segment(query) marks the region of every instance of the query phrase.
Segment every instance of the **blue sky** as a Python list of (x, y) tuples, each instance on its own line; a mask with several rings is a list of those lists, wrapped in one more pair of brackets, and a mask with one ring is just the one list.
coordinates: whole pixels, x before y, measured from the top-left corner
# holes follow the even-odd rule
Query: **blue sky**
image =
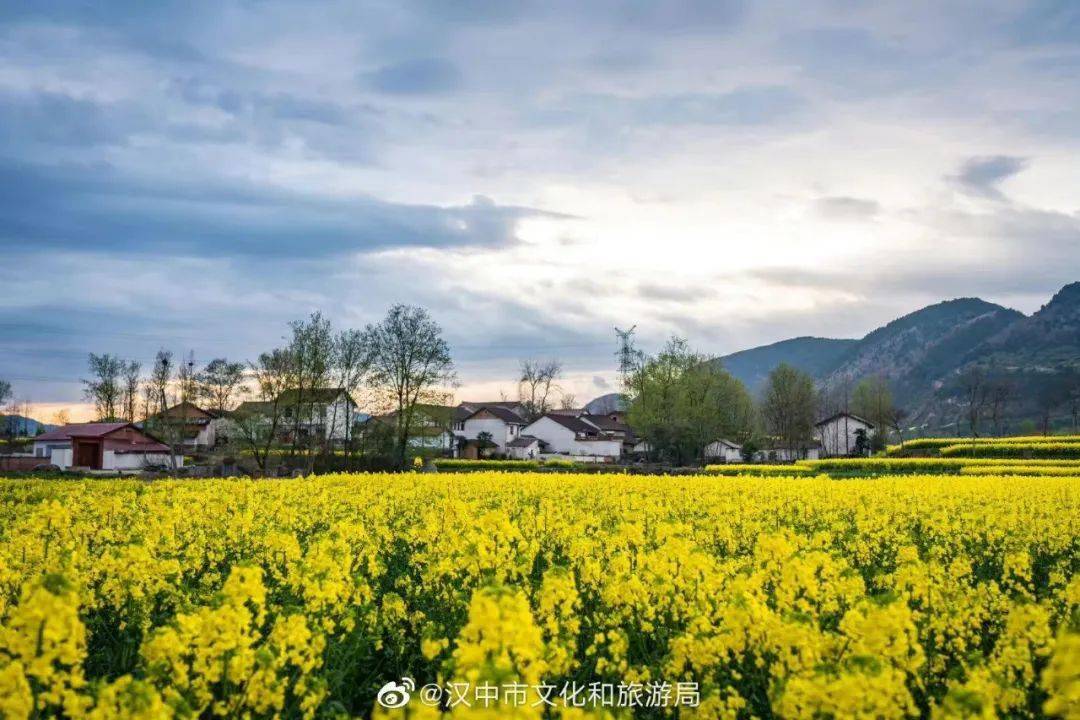
[(1072, 2), (499, 2), (425, 2), (6, 3), (0, 11), (0, 372), (41, 412), (78, 405), (86, 352), (114, 352), (149, 362), (159, 345), (209, 358), (248, 358), (280, 341), (286, 322), (320, 308), (342, 326), (375, 321), (394, 301), (426, 305), (445, 328), (459, 366), (461, 397), (514, 391), (514, 369), (520, 357), (561, 357), (567, 367), (566, 388), (582, 399), (611, 390), (615, 326), (636, 325), (647, 350), (677, 332), (705, 351), (723, 353), (795, 335), (854, 336), (940, 298), (976, 295), (1031, 312), (1064, 283), (1080, 278), (1080, 5)]

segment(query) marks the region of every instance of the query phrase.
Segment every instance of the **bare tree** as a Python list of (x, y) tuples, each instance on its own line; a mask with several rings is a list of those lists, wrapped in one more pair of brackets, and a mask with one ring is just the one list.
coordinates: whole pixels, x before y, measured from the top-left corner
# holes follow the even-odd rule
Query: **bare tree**
[(567, 410), (576, 409), (577, 405), (576, 396), (571, 393), (563, 393), (560, 400), (560, 409)]
[(125, 365), (124, 360), (109, 354), (98, 355), (91, 353), (88, 358), (88, 368), (91, 378), (82, 380), (85, 398), (94, 404), (96, 417), (101, 421), (115, 421), (123, 411), (122, 404), (123, 389), (122, 376)]
[(139, 362), (133, 360), (122, 364), (122, 381), (123, 385), (122, 396), (123, 416), (129, 423), (136, 420), (140, 380), (141, 366)]
[(454, 381), (453, 365), (448, 345), (442, 337), (442, 330), (423, 307), (396, 305), (389, 310), (384, 320), (365, 329), (364, 343), (370, 351), (371, 365), (370, 385), (375, 392), (381, 395), (395, 415), (395, 454), (398, 467), (404, 470), (417, 405), (422, 402), (433, 403), (444, 401), (446, 394), (440, 389)]
[(1072, 368), (1065, 375), (1063, 384), (1065, 398), (1069, 409), (1072, 425), (1072, 431), (1075, 433), (1080, 431), (1080, 369)]
[(1051, 376), (1040, 381), (1035, 393), (1035, 400), (1039, 415), (1039, 424), (1042, 434), (1051, 435), (1053, 412), (1064, 402), (1066, 394), (1063, 379), (1059, 376)]
[(180, 398), (180, 402), (193, 402), (199, 395), (198, 379), (195, 367), (194, 351), (189, 351), (184, 361), (180, 363), (176, 370), (176, 377)]
[(518, 388), (518, 398), (525, 410), (526, 418), (531, 421), (543, 415), (550, 410), (549, 397), (553, 391), (558, 389), (555, 383), (562, 375), (562, 364), (556, 360), (541, 361), (531, 360), (523, 360), (520, 364), (520, 374)]
[(52, 417), (51, 420), (53, 424), (61, 427), (70, 424), (70, 413), (66, 408), (58, 410)]
[[(367, 375), (370, 367), (370, 357), (363, 332), (355, 329), (341, 331), (334, 339), (332, 357), (332, 373), (335, 386), (342, 389), (350, 398), (354, 397)], [(350, 465), (352, 460), (353, 417), (337, 418), (339, 404), (335, 402), (330, 422), (332, 428), (336, 427), (339, 420), (345, 422), (345, 443), (346, 463)], [(327, 442), (326, 449), (331, 446)]]
[(256, 362), (250, 363), (249, 368), (254, 384), (254, 394), (259, 402), (258, 408), (233, 414), (233, 424), (242, 442), (248, 446), (259, 469), (265, 472), (268, 466), (269, 457), (284, 415), (284, 406), (281, 399), (293, 376), (293, 359), (288, 350), (277, 349), (260, 355)]
[(286, 350), (292, 362), (285, 410), (292, 424), (292, 441), (290, 447), (290, 458), (294, 457), (300, 447), (302, 430), (310, 421), (316, 409), (316, 397), (314, 391), (325, 387), (328, 380), (333, 351), (333, 339), (329, 320), (316, 311), (305, 321), (295, 321), (290, 324), (292, 335), (290, 343)]
[(209, 362), (203, 370), (197, 374), (195, 378), (199, 397), (205, 400), (210, 409), (219, 413), (229, 409), (232, 399), (243, 392), (245, 365), (241, 362), (230, 362), (224, 358), (215, 358)]
[(1004, 422), (1007, 415), (1009, 404), (1014, 400), (1016, 388), (1012, 380), (1003, 374), (999, 374), (988, 381), (987, 395), (992, 431), (996, 436), (1004, 435)]
[(985, 372), (977, 366), (971, 366), (961, 372), (958, 379), (958, 385), (961, 395), (961, 399), (972, 438), (979, 437), (979, 431), (980, 423), (989, 394), (989, 388)]
[(179, 451), (182, 440), (183, 425), (182, 418), (171, 418), (167, 412), (170, 407), (169, 388), (176, 371), (172, 352), (161, 348), (156, 354), (154, 364), (144, 392), (146, 417), (145, 424), (146, 429), (170, 446), (169, 463), (172, 470), (176, 470), (175, 458)]

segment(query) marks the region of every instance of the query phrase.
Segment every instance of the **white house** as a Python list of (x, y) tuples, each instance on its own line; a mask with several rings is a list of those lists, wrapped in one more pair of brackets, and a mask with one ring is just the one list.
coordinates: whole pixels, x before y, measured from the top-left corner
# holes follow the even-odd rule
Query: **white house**
[(343, 442), (352, 437), (352, 425), (358, 408), (355, 402), (343, 388), (312, 388), (300, 392), (294, 389), (284, 391), (273, 401), (249, 401), (242, 403), (233, 414), (237, 416), (271, 416), (275, 405), (279, 414), (278, 431), (284, 441), (291, 441), (293, 433), (302, 438), (315, 438), (321, 441)]
[(553, 413), (549, 413), (539, 418), (525, 428), (523, 434), (537, 438), (545, 444), (548, 452), (576, 456), (587, 456), (611, 460), (619, 458), (622, 452), (623, 439), (607, 433), (582, 418)]
[[(417, 404), (413, 413), (409, 431), (408, 448), (415, 450), (426, 450), (434, 452), (449, 453), (454, 452), (456, 445), (456, 436), (451, 430), (452, 420), (456, 408), (431, 404)], [(366, 430), (372, 422), (381, 424), (387, 429), (397, 429), (397, 411), (385, 414), (370, 416), (363, 421)]]
[(495, 447), (493, 449), (496, 454), (507, 454), (508, 444), (520, 436), (523, 428), (527, 424), (523, 417), (516, 412), (501, 405), (484, 405), (470, 411), (469, 407), (459, 407), (454, 425), (455, 433), (465, 444), (465, 455), (476, 454), (469, 450), (471, 446), (476, 452), (483, 449), (476, 446), (476, 442), (483, 433)]
[(174, 435), (185, 448), (195, 449), (215, 447), (218, 441), (218, 435), (224, 420), (220, 414), (203, 409), (188, 401), (184, 401), (148, 418), (136, 426), (155, 432), (170, 440)]
[(737, 463), (742, 461), (742, 446), (727, 439), (720, 439), (706, 446), (704, 454), (707, 462)]
[(184, 464), (182, 454), (172, 456), (170, 447), (130, 423), (120, 422), (116, 423), (90, 423), (65, 425), (35, 438), (33, 454), (62, 469), (70, 469), (134, 471), (157, 467), (180, 467)]
[(753, 460), (757, 462), (794, 462), (798, 460), (818, 460), (821, 456), (821, 447), (816, 444), (800, 447), (793, 447), (778, 445), (762, 449), (755, 453)]
[(507, 444), (507, 453), (510, 458), (522, 460), (533, 460), (539, 458), (542, 451), (542, 446), (541, 442), (538, 438), (528, 435), (520, 435)]
[(846, 412), (839, 412), (820, 421), (815, 426), (815, 435), (822, 447), (823, 454), (828, 457), (848, 456), (856, 453), (857, 434), (862, 431), (868, 440), (875, 427), (872, 423), (856, 415)]

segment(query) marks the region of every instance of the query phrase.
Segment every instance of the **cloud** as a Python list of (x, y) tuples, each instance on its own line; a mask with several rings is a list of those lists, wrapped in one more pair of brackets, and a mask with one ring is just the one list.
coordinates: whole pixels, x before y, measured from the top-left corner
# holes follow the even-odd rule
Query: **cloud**
[(964, 191), (974, 195), (999, 200), (1004, 197), (999, 188), (1002, 182), (1024, 170), (1028, 165), (1028, 159), (1019, 157), (1000, 155), (972, 157), (962, 164), (957, 174), (952, 178)]
[(405, 61), (384, 66), (366, 76), (367, 84), (377, 92), (393, 95), (421, 95), (445, 93), (457, 89), (461, 83), (461, 73), (452, 62), (439, 58), (423, 58)]
[(456, 206), (411, 205), (387, 202), (364, 196), (343, 198), (312, 196), (235, 178), (179, 179), (134, 176), (109, 165), (31, 165), (0, 161), (0, 213), (6, 219), (1, 240), (17, 250), (37, 252), (92, 249), (98, 252), (152, 255), (212, 255), (307, 258), (395, 247), (503, 246), (517, 242), (516, 227), (524, 217), (559, 216), (536, 209), (498, 205), (489, 198), (478, 196), (468, 204)]
[(873, 219), (881, 210), (880, 204), (873, 200), (843, 196), (835, 196), (831, 197), (821, 197), (814, 201), (814, 205), (818, 214), (827, 220), (856, 221)]

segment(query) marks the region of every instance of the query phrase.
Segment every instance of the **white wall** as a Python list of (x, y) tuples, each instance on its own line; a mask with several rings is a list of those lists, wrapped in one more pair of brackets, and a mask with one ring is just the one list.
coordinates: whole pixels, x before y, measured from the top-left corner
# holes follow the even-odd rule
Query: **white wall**
[(490, 433), (492, 440), (498, 447), (500, 453), (505, 452), (507, 443), (518, 436), (519, 427), (509, 424), (498, 418), (471, 418), (465, 421), (464, 429), (457, 434), (468, 440), (475, 440), (481, 432)]
[(841, 416), (817, 428), (817, 438), (822, 446), (825, 456), (846, 456), (854, 453), (856, 448), (856, 432), (861, 429), (866, 431), (868, 441), (871, 430), (868, 424), (851, 417)]
[(723, 443), (715, 442), (706, 446), (705, 453), (706, 460), (717, 460), (725, 462), (742, 462), (741, 449), (733, 448)]
[(543, 416), (524, 428), (522, 434), (531, 435), (547, 443), (549, 450), (559, 454), (599, 456), (615, 458), (621, 456), (622, 444), (621, 440), (615, 439), (590, 440), (586, 441), (578, 440), (575, 432), (565, 427), (549, 417)]

